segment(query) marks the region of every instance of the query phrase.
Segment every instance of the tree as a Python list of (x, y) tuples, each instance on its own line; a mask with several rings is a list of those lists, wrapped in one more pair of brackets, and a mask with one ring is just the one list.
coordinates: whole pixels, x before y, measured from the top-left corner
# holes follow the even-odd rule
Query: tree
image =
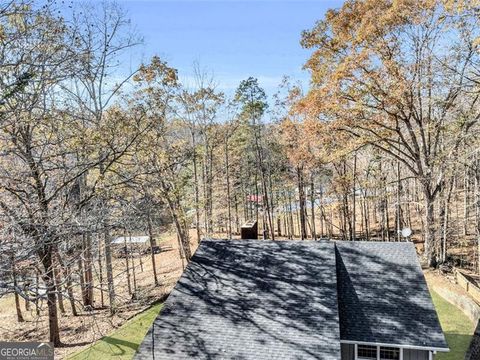
[[(56, 178), (49, 170), (58, 165), (57, 161), (66, 157), (69, 151), (63, 146), (57, 147), (52, 155), (52, 146), (69, 139), (68, 136), (62, 139), (56, 136), (57, 125), (54, 120), (50, 96), (59, 82), (69, 75), (71, 60), (67, 45), (63, 40), (68, 29), (60, 19), (54, 17), (49, 6), (36, 11), (27, 4), (14, 4), (21, 9), (1, 25), (4, 32), (10, 34), (12, 41), (7, 43), (4, 56), (1, 72), (2, 84), (14, 83), (21, 86), (18, 91), (10, 92), (3, 98), (2, 113), (9, 116), (3, 116), (0, 142), (2, 150), (0, 161), (0, 191), (2, 195), (0, 202), (0, 208), (5, 218), (21, 230), (25, 237), (33, 240), (31, 251), (35, 253), (43, 266), (43, 276), (47, 289), (47, 301), (49, 313), (50, 339), (56, 346), (60, 345), (55, 292), (53, 252), (57, 239), (52, 227), (56, 221), (62, 222), (62, 217), (54, 220), (50, 211), (59, 206), (56, 202), (58, 196), (66, 186), (65, 182), (52, 188), (49, 180)], [(73, 179), (70, 174), (67, 184)]]
[[(261, 133), (262, 129), (261, 120), (268, 106), (264, 90), (259, 85), (257, 79), (251, 77), (242, 81), (236, 91), (234, 100), (241, 106), (241, 111), (240, 115), (249, 122), (253, 137), (253, 147), (255, 154), (255, 174), (260, 170), (262, 193), (263, 215), (267, 217), (267, 221), (263, 220), (265, 236), (269, 231), (273, 240), (275, 237), (271, 209), (269, 199), (267, 179), (264, 157), (264, 151), (262, 145), (262, 137)], [(255, 218), (258, 222), (258, 211)], [(259, 199), (258, 194), (256, 190), (256, 198)], [(268, 229), (265, 228), (268, 221)], [(257, 188), (257, 183), (255, 180), (255, 185)]]
[[(118, 71), (121, 63), (121, 56), (140, 44), (142, 40), (130, 25), (130, 21), (121, 7), (117, 3), (105, 1), (98, 4), (82, 4), (74, 9), (71, 33), (72, 51), (78, 58), (73, 79), (62, 86), (63, 90), (68, 94), (68, 106), (64, 109), (73, 109), (71, 116), (78, 117), (85, 127), (95, 127), (102, 126), (106, 111), (111, 104), (120, 94), (125, 85), (135, 73), (136, 69), (122, 76)], [(82, 235), (84, 239), (85, 279), (84, 306), (93, 307), (92, 241), (90, 232)], [(104, 241), (107, 275), (107, 281), (111, 314), (115, 313), (115, 293), (113, 281), (113, 273), (111, 261), (110, 238), (105, 227), (104, 232)], [(86, 196), (91, 192), (86, 188), (88, 173), (78, 182), (78, 196), (76, 205), (80, 214), (84, 214), (90, 204)], [(84, 148), (78, 151), (77, 156), (80, 162), (92, 149)], [(100, 161), (99, 166), (100, 173), (104, 171), (104, 164)], [(102, 151), (97, 148), (98, 157), (102, 158)]]
[(336, 130), (348, 133), (362, 143), (376, 148), (401, 162), (421, 184), (424, 198), (425, 236), (425, 257), (430, 265), (434, 265), (437, 259), (434, 240), (434, 203), (445, 184), (445, 176), (453, 158), (457, 156), (460, 146), (469, 135), (469, 131), (478, 124), (480, 113), (476, 105), (478, 100), (478, 84), (474, 75), (478, 58), (478, 18), (466, 11), (449, 11), (441, 1), (418, 1), (414, 7), (407, 1), (390, 2), (384, 1), (347, 1), (341, 9), (328, 11), (324, 19), (311, 30), (303, 33), (302, 46), (316, 50), (305, 66), (312, 72), (312, 88), (306, 100), (306, 108), (320, 119), (334, 122)]
[[(42, 277), (47, 289), (47, 301), (49, 318), (50, 340), (56, 346), (61, 345), (58, 323), (57, 295), (60, 301), (62, 294), (57, 291), (58, 274), (56, 261), (64, 245), (71, 244), (67, 239), (80, 234), (91, 234), (96, 223), (88, 219), (78, 222), (79, 216), (78, 209), (90, 204), (105, 176), (121, 157), (125, 155), (145, 129), (132, 117), (112, 116), (114, 112), (99, 121), (87, 123), (82, 116), (83, 108), (78, 109), (80, 113), (72, 113), (70, 93), (64, 91), (75, 76), (79, 65), (84, 59), (73, 51), (76, 39), (71, 32), (75, 30), (54, 14), (54, 9), (48, 6), (37, 9), (20, 3), (22, 11), (2, 25), (4, 30), (12, 34), (11, 41), (7, 43), (4, 54), (8, 55), (1, 70), (2, 83), (15, 83), (16, 79), (23, 79), (21, 91), (10, 92), (8, 96), (4, 96), (2, 123), (0, 165), (0, 208), (3, 219), (13, 228), (17, 228), (22, 234), (21, 238), (32, 243), (25, 256), (35, 254), (42, 267)], [(76, 197), (76, 189), (83, 184), (81, 197)], [(113, 129), (123, 128), (126, 133), (119, 134)], [(93, 169), (100, 170), (92, 174)], [(63, 267), (72, 266), (64, 263)]]
[(200, 210), (200, 186), (199, 163), (203, 166), (202, 170), (203, 190), (203, 203), (205, 231), (208, 237), (212, 231), (213, 193), (213, 156), (214, 150), (218, 143), (217, 138), (215, 122), (218, 112), (224, 101), (224, 94), (217, 91), (213, 78), (209, 77), (207, 73), (201, 70), (197, 64), (194, 68), (195, 80), (193, 89), (189, 90), (184, 87), (179, 93), (178, 98), (177, 116), (184, 120), (190, 132), (193, 169), (194, 202), (195, 214), (195, 226), (197, 234), (197, 242), (200, 242), (201, 237)]
[(137, 150), (137, 164), (143, 169), (139, 172), (144, 175), (143, 181), (153, 190), (153, 194), (164, 200), (168, 207), (178, 235), (181, 257), (189, 261), (192, 255), (190, 244), (189, 231), (190, 226), (182, 200), (185, 193), (185, 188), (188, 184), (188, 172), (183, 171), (191, 159), (190, 149), (185, 138), (185, 132), (182, 126), (182, 122), (172, 117), (174, 104), (174, 100), (177, 98), (179, 87), (176, 69), (172, 68), (155, 56), (148, 65), (142, 66), (134, 79), (137, 84), (136, 94), (132, 106), (146, 115), (152, 125), (151, 130), (144, 138), (141, 145)]

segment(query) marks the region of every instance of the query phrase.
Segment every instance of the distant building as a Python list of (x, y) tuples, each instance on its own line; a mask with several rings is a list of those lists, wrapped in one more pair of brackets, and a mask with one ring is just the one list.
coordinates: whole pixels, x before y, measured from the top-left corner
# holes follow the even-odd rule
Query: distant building
[(114, 252), (115, 257), (124, 257), (128, 254), (139, 254), (147, 252), (150, 248), (150, 236), (121, 236), (114, 238), (111, 242)]
[(233, 359), (252, 360), (281, 359), (369, 360), (432, 360), (437, 352), (449, 351), (419, 263), (413, 243), (390, 242), (276, 241), (246, 240), (219, 241), (208, 240), (201, 243), (191, 262), (178, 282), (138, 350), (136, 359)]
[(145, 245), (150, 246), (150, 237), (148, 236), (121, 236), (114, 238), (111, 242), (111, 244), (116, 245), (135, 244), (140, 245), (144, 244)]

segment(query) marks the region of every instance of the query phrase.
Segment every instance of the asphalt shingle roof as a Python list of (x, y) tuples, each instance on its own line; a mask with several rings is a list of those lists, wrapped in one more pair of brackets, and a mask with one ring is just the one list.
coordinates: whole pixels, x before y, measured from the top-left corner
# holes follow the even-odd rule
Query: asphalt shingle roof
[(448, 349), (447, 345), (421, 269), (413, 243), (399, 242), (340, 242), (336, 243), (337, 263), (338, 299), (341, 339), (345, 340)]
[(214, 241), (204, 240), (166, 302), (162, 311), (148, 332), (136, 355), (136, 359), (231, 359), (244, 360), (285, 359), (316, 359), (327, 360), (340, 359), (340, 340), (413, 346), (442, 349), (448, 349), (412, 243), (360, 242), (231, 240)]
[(166, 302), (162, 311), (147, 334), (137, 353), (137, 359), (233, 359), (243, 360), (284, 359), (311, 359), (340, 360), (340, 346), (334, 244), (325, 242), (312, 245), (308, 242), (292, 241), (235, 241), (203, 241), (187, 268)]

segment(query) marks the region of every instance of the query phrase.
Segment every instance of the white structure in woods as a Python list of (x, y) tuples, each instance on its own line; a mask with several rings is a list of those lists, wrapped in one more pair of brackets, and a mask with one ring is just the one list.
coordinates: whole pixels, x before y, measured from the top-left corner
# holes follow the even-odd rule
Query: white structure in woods
[(116, 245), (135, 244), (140, 245), (144, 244), (145, 245), (150, 245), (150, 237), (148, 236), (121, 236), (114, 238), (111, 242), (111, 244)]

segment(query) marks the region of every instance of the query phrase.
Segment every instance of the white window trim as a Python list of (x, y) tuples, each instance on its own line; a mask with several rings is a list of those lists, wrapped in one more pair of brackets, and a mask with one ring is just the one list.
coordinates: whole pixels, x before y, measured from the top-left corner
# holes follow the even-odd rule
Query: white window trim
[[(369, 360), (365, 358), (359, 358), (358, 355), (358, 345), (369, 345), (364, 343), (358, 344), (360, 343), (354, 343), (354, 359), (357, 360)], [(399, 349), (399, 360), (403, 360), (404, 350), (403, 352), (404, 348), (402, 347), (393, 346), (389, 345), (391, 346), (382, 346), (383, 347), (390, 347)], [(377, 360), (381, 360), (380, 355), (380, 351), (381, 345), (376, 345), (376, 356)], [(429, 360), (432, 360), (432, 351), (429, 351)], [(370, 346), (375, 346), (375, 345), (370, 344)]]
[(419, 350), (430, 351), (434, 354), (438, 352), (448, 352), (451, 350), (448, 348), (424, 347), (420, 346), (412, 346), (395, 344), (387, 343), (361, 342), (363, 341), (340, 340), (340, 343), (347, 344), (369, 345), (371, 346), (392, 347), (403, 349)]
[[(363, 345), (374, 346), (376, 345), (360, 344), (354, 344), (355, 348), (355, 352), (354, 357), (355, 360), (370, 360), (370, 358), (359, 358), (358, 355), (358, 345)], [(380, 346), (377, 346), (376, 351), (376, 355), (377, 353), (376, 359), (379, 360), (380, 358), (380, 350), (379, 352)]]

